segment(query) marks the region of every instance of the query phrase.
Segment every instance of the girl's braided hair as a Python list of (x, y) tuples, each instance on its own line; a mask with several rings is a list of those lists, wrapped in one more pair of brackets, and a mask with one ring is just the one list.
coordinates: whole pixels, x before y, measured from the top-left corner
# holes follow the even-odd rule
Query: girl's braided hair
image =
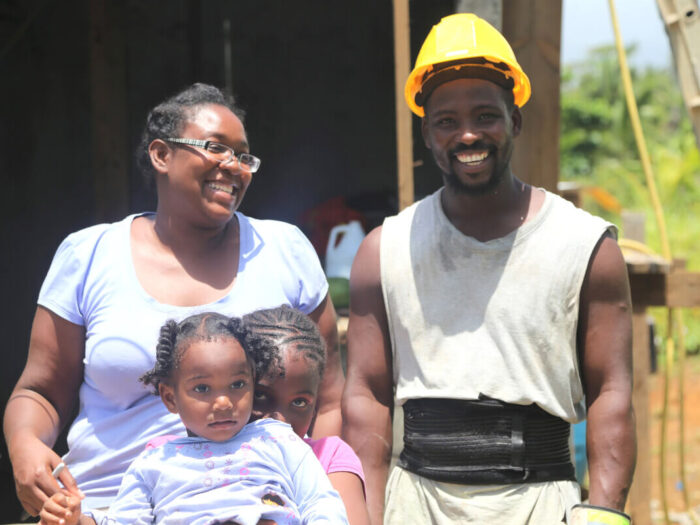
[(218, 313), (208, 312), (191, 316), (179, 322), (170, 319), (161, 327), (156, 352), (156, 363), (154, 368), (144, 374), (140, 379), (144, 384), (153, 386), (157, 395), (159, 384), (172, 378), (173, 371), (177, 368), (186, 349), (195, 341), (209, 341), (222, 338), (233, 338), (237, 340), (244, 350), (246, 355), (253, 363), (253, 370), (255, 379), (264, 376), (272, 367), (279, 367), (279, 351), (272, 341), (253, 333), (240, 318), (228, 317)]
[[(255, 311), (244, 316), (243, 320), (253, 333), (270, 341), (282, 352), (285, 347), (293, 344), (297, 352), (301, 352), (315, 366), (321, 378), (323, 376), (326, 360), (326, 348), (317, 326), (306, 314), (286, 305), (275, 308)], [(282, 369), (281, 374), (285, 374)]]
[(202, 83), (195, 83), (159, 104), (149, 112), (140, 142), (135, 152), (136, 162), (147, 182), (151, 183), (155, 176), (155, 171), (151, 162), (149, 147), (154, 139), (179, 138), (185, 124), (194, 116), (195, 110), (202, 106), (209, 105), (219, 105), (227, 108), (243, 122), (245, 113), (242, 109), (237, 106), (233, 97), (224, 93), (215, 86)]

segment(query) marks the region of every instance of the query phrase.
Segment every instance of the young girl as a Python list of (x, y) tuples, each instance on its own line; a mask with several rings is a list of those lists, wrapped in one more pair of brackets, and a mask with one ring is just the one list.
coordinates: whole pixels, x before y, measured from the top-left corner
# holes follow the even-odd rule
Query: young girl
[[(262, 336), (272, 342), (279, 349), (281, 365), (260, 377), (256, 385), (253, 412), (253, 418), (272, 418), (288, 423), (299, 437), (304, 438), (312, 424), (317, 410), (318, 390), (325, 367), (325, 346), (316, 326), (306, 315), (290, 307), (283, 306), (278, 308), (258, 311), (244, 316), (244, 321), (256, 335)], [(332, 484), (342, 497), (351, 525), (364, 525), (369, 523), (364, 494), (364, 477), (360, 461), (352, 449), (338, 437), (333, 436), (316, 440), (305, 438), (325, 469)]]
[[(264, 376), (277, 359), (276, 347), (268, 341), (251, 333), (240, 320), (213, 313), (205, 313), (190, 317), (179, 323), (168, 321), (161, 329), (155, 367), (140, 379), (146, 384), (154, 386), (168, 410), (179, 415), (187, 430), (188, 437), (175, 439), (146, 450), (137, 457), (126, 472), (117, 497), (100, 523), (105, 524), (187, 523), (192, 524), (251, 524), (348, 523), (343, 505), (311, 450), (285, 425), (269, 418), (248, 423), (252, 410), (255, 378)], [(90, 516), (81, 516), (79, 498), (58, 493), (47, 501), (41, 513), (42, 523), (96, 523)]]

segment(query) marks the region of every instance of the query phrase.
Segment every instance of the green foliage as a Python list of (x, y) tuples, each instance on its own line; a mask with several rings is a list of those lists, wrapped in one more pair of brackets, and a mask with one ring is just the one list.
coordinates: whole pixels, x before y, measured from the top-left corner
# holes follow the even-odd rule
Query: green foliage
[[(616, 52), (612, 45), (593, 49), (585, 62), (566, 67), (562, 71), (560, 158), (560, 180), (579, 182), (582, 186), (603, 188), (620, 202), (623, 209), (646, 213), (646, 243), (658, 253), (662, 251), (658, 228), (628, 113)], [(662, 206), (673, 257), (686, 259), (689, 270), (700, 271), (700, 251), (696, 248), (700, 236), (700, 157), (693, 132), (673, 70), (649, 68), (641, 71), (633, 68), (631, 72), (635, 96)], [(691, 351), (700, 351), (700, 310), (685, 312), (687, 348)], [(594, 199), (585, 196), (582, 207), (621, 226), (620, 214), (604, 208)], [(665, 333), (666, 317), (662, 309), (652, 309), (660, 335)], [(628, 56), (634, 53), (634, 48), (629, 48)]]

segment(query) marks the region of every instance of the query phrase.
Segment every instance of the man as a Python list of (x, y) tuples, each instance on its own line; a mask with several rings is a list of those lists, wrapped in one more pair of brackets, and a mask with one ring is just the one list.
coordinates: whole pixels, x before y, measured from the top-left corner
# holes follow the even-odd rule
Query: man
[[(367, 481), (367, 498), (373, 523), (428, 523), (543, 524), (571, 522), (630, 523), (622, 512), (633, 473), (636, 450), (631, 394), (631, 303), (625, 264), (615, 239), (614, 226), (577, 208), (557, 196), (517, 180), (510, 167), (513, 142), (523, 128), (520, 108), (530, 96), (530, 84), (504, 37), (488, 23), (469, 13), (446, 17), (429, 33), (406, 85), (406, 102), (422, 120), (422, 135), (443, 175), (444, 187), (373, 229), (361, 245), (352, 268), (347, 381), (343, 399), (344, 436), (361, 458)], [(591, 506), (573, 506), (581, 501), (568, 448), (570, 424), (587, 417)], [(404, 448), (387, 484), (388, 465), (392, 447), (392, 411), (395, 399), (404, 409)]]

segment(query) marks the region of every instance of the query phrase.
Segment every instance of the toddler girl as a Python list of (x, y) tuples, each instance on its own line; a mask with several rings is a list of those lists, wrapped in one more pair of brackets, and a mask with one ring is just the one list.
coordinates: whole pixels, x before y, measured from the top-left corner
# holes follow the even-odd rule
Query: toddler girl
[[(272, 342), (279, 349), (281, 364), (259, 378), (255, 388), (253, 414), (254, 419), (268, 417), (288, 423), (299, 437), (304, 438), (308, 432), (316, 413), (319, 386), (323, 375), (326, 354), (323, 340), (314, 322), (301, 312), (287, 306), (257, 311), (243, 317), (254, 333)], [(332, 484), (342, 497), (351, 525), (363, 525), (369, 523), (364, 494), (364, 479), (360, 461), (352, 449), (340, 437), (333, 436), (316, 440), (305, 438), (325, 469)]]
[[(269, 418), (248, 423), (252, 409), (255, 378), (264, 376), (277, 359), (277, 350), (271, 342), (251, 333), (240, 320), (213, 313), (205, 313), (190, 317), (179, 323), (170, 320), (161, 328), (155, 367), (140, 379), (145, 383), (154, 387), (169, 411), (179, 414), (187, 430), (188, 437), (178, 438), (146, 450), (135, 459), (124, 476), (118, 495), (105, 516), (98, 520), (103, 524), (187, 523), (192, 524), (251, 524), (348, 523), (343, 505), (311, 450), (285, 425)], [(90, 516), (80, 516), (80, 499), (63, 493), (48, 499), (41, 513), (43, 523), (96, 523)]]

